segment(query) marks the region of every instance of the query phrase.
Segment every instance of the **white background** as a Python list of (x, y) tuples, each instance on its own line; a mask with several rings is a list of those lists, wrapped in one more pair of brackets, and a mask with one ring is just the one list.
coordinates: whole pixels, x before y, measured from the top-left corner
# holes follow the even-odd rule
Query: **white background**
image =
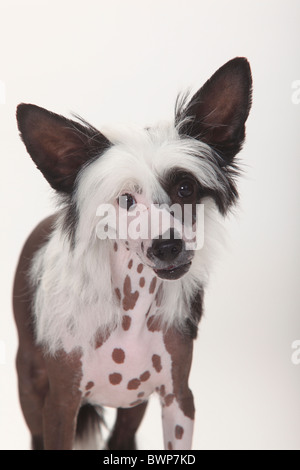
[[(251, 64), (254, 82), (254, 101), (247, 128), (247, 142), (240, 156), (246, 171), (239, 185), (241, 197), (239, 212), (226, 223), (232, 241), (217, 262), (206, 297), (205, 314), (196, 345), (190, 384), (195, 396), (197, 411), (193, 449), (300, 449), (300, 366), (292, 363), (292, 342), (300, 338), (299, 300), (300, 270), (299, 254), (300, 230), (300, 170), (299, 139), (300, 105), (292, 101), (293, 83), (300, 79), (299, 32), (300, 4), (299, 0), (206, 0), (69, 0), (2, 0), (0, 4), (0, 139), (1, 217), (0, 398), (0, 449), (29, 449), (29, 436), (19, 406), (15, 368), (17, 341), (11, 306), (11, 293), (14, 271), (22, 244), (34, 225), (53, 210), (52, 192), (28, 156), (18, 136), (15, 120), (15, 107), (20, 102), (30, 102), (69, 116), (75, 111), (97, 127), (113, 122), (129, 122), (144, 126), (172, 116), (177, 92), (190, 87), (195, 91), (221, 65), (235, 56), (246, 56)], [(139, 447), (143, 449), (162, 449), (160, 413), (157, 401), (153, 398), (139, 433)]]

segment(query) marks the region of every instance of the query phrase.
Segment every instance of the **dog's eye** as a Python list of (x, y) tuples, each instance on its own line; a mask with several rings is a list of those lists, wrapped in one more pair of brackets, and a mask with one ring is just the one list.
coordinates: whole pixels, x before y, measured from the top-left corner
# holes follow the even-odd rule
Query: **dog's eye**
[(118, 203), (120, 207), (127, 210), (128, 211), (132, 206), (136, 204), (136, 202), (135, 197), (130, 194), (126, 193), (118, 197)]
[(194, 192), (194, 185), (191, 181), (187, 180), (185, 180), (180, 183), (178, 187), (177, 193), (180, 198), (186, 198), (192, 196)]

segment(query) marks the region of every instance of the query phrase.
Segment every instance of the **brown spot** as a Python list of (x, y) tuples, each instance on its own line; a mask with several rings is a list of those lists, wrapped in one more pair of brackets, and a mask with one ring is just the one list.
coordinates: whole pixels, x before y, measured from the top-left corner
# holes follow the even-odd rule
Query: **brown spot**
[(158, 278), (154, 277), (151, 282), (150, 285), (149, 289), (149, 293), (152, 294), (154, 293), (157, 281), (157, 279)]
[(164, 396), (166, 392), (165, 391), (165, 385), (161, 385), (160, 389), (159, 390), (160, 395), (163, 397)]
[(122, 380), (122, 375), (118, 373), (113, 373), (109, 375), (109, 380), (112, 385), (118, 385)]
[(141, 277), (139, 281), (139, 284), (141, 288), (143, 288), (145, 284), (145, 278), (143, 277)]
[(94, 384), (95, 385), (93, 381), (89, 381), (86, 386), (85, 389), (86, 390), (90, 390), (93, 386), (94, 388)]
[(116, 253), (118, 249), (118, 245), (117, 242), (114, 242), (114, 250)]
[(84, 396), (84, 397), (88, 397), (91, 393), (91, 391), (87, 391)]
[(139, 392), (137, 396), (140, 398), (144, 396), (145, 394), (145, 392)]
[(161, 283), (158, 289), (155, 297), (156, 305), (158, 307), (160, 307), (162, 302), (163, 292), (163, 284)]
[(127, 389), (130, 390), (135, 390), (140, 386), (141, 382), (138, 378), (135, 378), (133, 379), (128, 382)]
[(167, 394), (169, 395), (165, 396), (164, 401), (165, 399), (165, 404), (166, 406), (170, 406), (171, 405), (173, 401), (175, 396), (173, 395), (175, 394)]
[(142, 272), (143, 268), (143, 264), (140, 263), (137, 267), (137, 272), (140, 273)]
[(117, 298), (120, 304), (121, 298), (121, 293), (119, 288), (115, 288), (115, 293)]
[(152, 305), (151, 304), (146, 314), (146, 317), (149, 315), (151, 308)]
[(99, 328), (96, 333), (95, 336), (95, 349), (99, 348), (106, 342), (110, 335), (110, 332), (104, 332)]
[(203, 291), (204, 290), (200, 289), (199, 290), (194, 297), (191, 303), (190, 308), (190, 318), (187, 322), (187, 327), (189, 331), (189, 333), (192, 339), (194, 339), (197, 337), (198, 329), (198, 324), (202, 316), (203, 312)]
[(142, 400), (139, 399), (135, 401), (131, 403), (130, 402), (130, 406), (136, 406), (142, 403)]
[(119, 364), (124, 363), (125, 358), (125, 354), (123, 350), (124, 349), (121, 349), (115, 348), (112, 353), (112, 358), (115, 362)]
[(131, 317), (127, 315), (124, 315), (122, 319), (122, 328), (126, 331), (130, 328), (131, 324)]
[(123, 303), (123, 307), (125, 311), (134, 309), (137, 300), (139, 296), (139, 292), (138, 291), (132, 292), (131, 289), (131, 280), (129, 276), (127, 275), (124, 282), (123, 290), (124, 294)]
[(96, 349), (100, 348), (103, 344), (104, 343), (103, 339), (101, 335), (99, 335), (96, 337), (95, 344), (95, 349)]
[(176, 424), (175, 431), (175, 438), (178, 439), (182, 439), (183, 433), (184, 435), (184, 430), (181, 426), (177, 425)]
[(168, 450), (173, 450), (173, 447), (171, 441), (169, 441), (168, 444), (167, 448), (168, 446)]
[(151, 315), (147, 321), (147, 326), (148, 330), (152, 332), (159, 331), (160, 331), (160, 323), (158, 319), (153, 314), (152, 317)]
[(159, 373), (162, 369), (161, 361), (161, 357), (159, 355), (155, 354), (152, 357), (152, 361), (153, 367), (156, 371), (157, 372)]
[(131, 259), (128, 264), (128, 268), (131, 269), (133, 264), (133, 260)]
[(151, 375), (149, 371), (146, 371), (142, 374), (141, 374), (139, 378), (141, 382), (143, 382), (147, 381), (150, 377), (150, 375)]

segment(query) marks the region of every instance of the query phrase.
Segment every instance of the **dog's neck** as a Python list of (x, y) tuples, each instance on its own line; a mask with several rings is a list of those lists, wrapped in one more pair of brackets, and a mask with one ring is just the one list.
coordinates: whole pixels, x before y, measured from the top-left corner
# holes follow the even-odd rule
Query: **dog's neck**
[(161, 299), (163, 281), (158, 279), (151, 268), (143, 264), (137, 254), (131, 252), (127, 246), (122, 242), (114, 242), (111, 254), (112, 285), (117, 299), (120, 303), (123, 314), (125, 318), (134, 318), (140, 325), (145, 324), (149, 318), (149, 313), (153, 314), (158, 307)]

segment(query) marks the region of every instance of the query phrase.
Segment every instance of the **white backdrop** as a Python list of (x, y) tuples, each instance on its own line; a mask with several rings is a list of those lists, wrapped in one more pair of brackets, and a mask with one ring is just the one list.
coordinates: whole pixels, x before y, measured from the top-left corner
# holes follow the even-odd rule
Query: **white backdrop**
[[(300, 158), (299, 151), (300, 95), (295, 87), (300, 79), (299, 32), (300, 2), (296, 0), (211, 0), (207, 1), (195, 0), (2, 0), (0, 4), (0, 125), (1, 231), (0, 386), (0, 449), (29, 449), (29, 436), (19, 406), (15, 368), (17, 341), (11, 306), (11, 294), (13, 275), (22, 244), (33, 226), (53, 209), (52, 193), (28, 156), (18, 136), (15, 120), (15, 108), (19, 102), (30, 102), (69, 116), (73, 110), (98, 127), (117, 121), (133, 123), (143, 126), (173, 116), (174, 102), (178, 91), (190, 87), (195, 91), (221, 65), (235, 56), (246, 56), (251, 64), (254, 82), (254, 100), (247, 127), (247, 142), (241, 155), (245, 172), (240, 182), (241, 198), (239, 212), (226, 223), (232, 241), (217, 263), (206, 296), (205, 313), (196, 345), (190, 384), (195, 396), (197, 412), (193, 449), (300, 449), (300, 365), (292, 362), (292, 343), (300, 338), (299, 300), (300, 266), (299, 251), (300, 229), (299, 205), (300, 199)], [(162, 449), (162, 437), (159, 405), (153, 398), (138, 436), (140, 449)], [(109, 410), (108, 421), (114, 416)]]

